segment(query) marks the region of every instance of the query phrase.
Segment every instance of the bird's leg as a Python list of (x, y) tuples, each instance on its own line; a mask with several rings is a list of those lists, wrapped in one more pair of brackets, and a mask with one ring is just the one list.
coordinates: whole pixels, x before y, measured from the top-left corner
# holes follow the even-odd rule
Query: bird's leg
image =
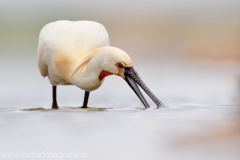
[(85, 92), (84, 100), (82, 108), (87, 108), (88, 101), (90, 92), (86, 91)]
[(56, 95), (57, 86), (53, 86), (52, 88), (53, 94), (53, 100), (52, 105), (52, 109), (58, 109), (57, 98), (56, 99), (57, 93)]

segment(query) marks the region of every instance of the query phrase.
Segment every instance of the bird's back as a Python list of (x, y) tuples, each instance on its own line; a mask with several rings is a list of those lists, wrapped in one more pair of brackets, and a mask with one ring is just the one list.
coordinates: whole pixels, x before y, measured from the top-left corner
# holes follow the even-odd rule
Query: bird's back
[(108, 34), (104, 26), (96, 22), (88, 21), (59, 21), (53, 22), (48, 24), (41, 30), (39, 38), (38, 51), (38, 65), (42, 76), (52, 76), (48, 74), (54, 74), (64, 79), (70, 71), (80, 63), (82, 59), (88, 56), (90, 50), (100, 47), (105, 46), (109, 46), (109, 39)]

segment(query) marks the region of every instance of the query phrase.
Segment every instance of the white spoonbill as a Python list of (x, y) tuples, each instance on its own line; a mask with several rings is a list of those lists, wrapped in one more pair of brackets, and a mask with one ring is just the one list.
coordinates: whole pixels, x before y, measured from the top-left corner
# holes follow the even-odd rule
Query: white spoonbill
[(146, 108), (150, 107), (140, 91), (137, 84), (149, 95), (158, 107), (162, 105), (161, 101), (150, 91), (133, 68), (133, 65), (129, 55), (120, 49), (110, 46), (108, 34), (104, 26), (96, 22), (88, 21), (67, 21), (63, 20), (50, 23), (43, 27), (40, 33), (38, 47), (37, 60), (38, 58), (38, 65), (41, 75), (46, 78), (47, 75), (53, 87), (53, 99), (52, 108), (58, 108), (56, 96), (56, 89), (57, 85), (74, 85), (86, 91), (83, 104), (83, 108), (87, 107), (88, 100), (90, 91), (98, 89), (103, 82), (105, 77), (109, 75), (117, 75), (126, 80), (126, 81), (140, 99)]

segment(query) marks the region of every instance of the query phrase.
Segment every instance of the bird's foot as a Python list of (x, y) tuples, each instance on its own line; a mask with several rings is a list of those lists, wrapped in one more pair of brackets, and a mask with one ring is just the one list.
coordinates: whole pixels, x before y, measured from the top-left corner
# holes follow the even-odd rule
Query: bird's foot
[(88, 108), (88, 106), (83, 106), (80, 108)]
[(52, 104), (52, 109), (58, 109), (60, 107), (56, 104)]

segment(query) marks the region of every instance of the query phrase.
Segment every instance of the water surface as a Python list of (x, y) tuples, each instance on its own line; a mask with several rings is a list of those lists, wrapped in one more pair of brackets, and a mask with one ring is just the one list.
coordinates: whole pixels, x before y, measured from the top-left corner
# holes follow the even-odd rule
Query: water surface
[[(58, 101), (60, 109), (51, 109), (51, 86), (47, 78), (42, 78), (37, 69), (35, 57), (24, 58), (18, 57), (7, 57), (3, 59), (0, 65), (2, 77), (0, 81), (1, 86), (0, 95), (0, 121), (1, 125), (0, 140), (0, 152), (51, 152), (62, 153), (66, 152), (87, 153), (87, 159), (102, 159), (106, 160), (119, 159), (149, 159), (153, 160), (162, 159), (227, 159), (236, 160), (240, 158), (239, 148), (240, 144), (239, 111), (238, 103), (239, 97), (239, 65), (235, 63), (202, 61), (194, 62), (190, 60), (178, 58), (174, 60), (170, 57), (151, 59), (147, 57), (143, 60), (133, 56), (135, 68), (149, 87), (166, 106), (158, 109), (152, 101), (148, 98), (151, 108), (146, 110), (134, 93), (122, 79), (116, 76), (107, 77), (102, 87), (90, 94), (89, 108), (80, 108), (83, 101), (84, 92), (74, 86), (58, 86)], [(143, 63), (147, 61), (153, 63)]]

